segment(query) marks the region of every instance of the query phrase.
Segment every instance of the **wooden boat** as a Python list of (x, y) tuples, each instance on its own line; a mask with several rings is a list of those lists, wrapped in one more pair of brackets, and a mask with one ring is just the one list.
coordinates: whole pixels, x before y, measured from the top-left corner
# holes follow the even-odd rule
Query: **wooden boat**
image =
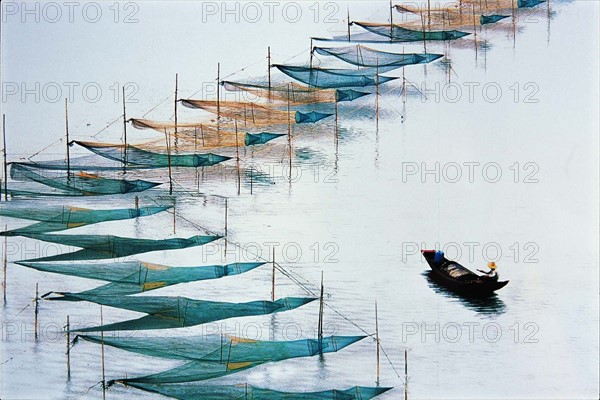
[(454, 261), (450, 261), (441, 254), (436, 258), (436, 250), (423, 250), (422, 253), (432, 270), (432, 279), (439, 284), (444, 286), (453, 291), (463, 295), (476, 297), (487, 296), (507, 285), (509, 281), (499, 281), (493, 278), (478, 275)]

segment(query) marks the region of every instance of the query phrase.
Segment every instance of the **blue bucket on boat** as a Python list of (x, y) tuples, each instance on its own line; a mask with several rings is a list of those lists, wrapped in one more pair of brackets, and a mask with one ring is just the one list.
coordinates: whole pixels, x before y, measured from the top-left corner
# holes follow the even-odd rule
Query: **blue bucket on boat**
[(444, 258), (444, 252), (442, 251), (436, 251), (434, 255), (434, 262), (438, 264), (442, 263)]

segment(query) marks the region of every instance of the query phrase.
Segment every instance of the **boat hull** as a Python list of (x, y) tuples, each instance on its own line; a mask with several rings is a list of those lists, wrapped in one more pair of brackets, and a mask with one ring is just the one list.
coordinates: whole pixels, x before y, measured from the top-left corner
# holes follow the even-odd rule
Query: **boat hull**
[(434, 251), (423, 251), (423, 255), (432, 270), (431, 277), (433, 281), (443, 286), (452, 291), (465, 296), (478, 297), (482, 297), (491, 295), (496, 291), (507, 285), (509, 281), (498, 281), (494, 279), (483, 276), (479, 276), (473, 273), (464, 279), (457, 279), (449, 275), (444, 268), (440, 268), (448, 263), (455, 264), (463, 268), (460, 264), (443, 258), (443, 262), (436, 262), (434, 259)]

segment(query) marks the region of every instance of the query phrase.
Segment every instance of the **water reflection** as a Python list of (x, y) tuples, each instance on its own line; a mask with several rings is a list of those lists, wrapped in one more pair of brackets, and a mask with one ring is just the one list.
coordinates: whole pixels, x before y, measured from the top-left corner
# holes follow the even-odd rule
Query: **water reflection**
[(467, 308), (481, 314), (489, 316), (500, 315), (506, 312), (506, 305), (495, 293), (485, 297), (469, 297), (455, 293), (435, 282), (432, 277), (432, 271), (426, 271), (421, 274), (426, 278), (429, 287), (433, 289), (437, 293), (443, 296), (461, 304)]

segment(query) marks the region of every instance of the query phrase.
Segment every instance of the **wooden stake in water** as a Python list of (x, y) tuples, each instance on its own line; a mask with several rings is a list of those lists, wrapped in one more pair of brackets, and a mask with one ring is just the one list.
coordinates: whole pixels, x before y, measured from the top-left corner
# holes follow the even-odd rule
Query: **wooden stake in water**
[(271, 300), (274, 301), (275, 301), (275, 247), (273, 247), (272, 256), (272, 285)]
[[(6, 304), (7, 294), (7, 236), (4, 237), (3, 258), (3, 303)], [(7, 225), (5, 225), (5, 232), (7, 229)]]
[(349, 9), (349, 5), (347, 8), (347, 30), (348, 42), (352, 41), (351, 40), (351, 32), (350, 34), (351, 26), (350, 16)]
[(38, 324), (39, 304), (39, 285), (40, 284), (36, 283), (35, 295), (34, 304), (34, 337), (36, 341), (38, 338)]
[(377, 345), (376, 354), (377, 358), (376, 375), (376, 382), (377, 386), (379, 386), (380, 378), (380, 343), (379, 334), (378, 317), (378, 313), (377, 302), (375, 302), (375, 313), (376, 335), (376, 347)]
[(404, 358), (405, 364), (404, 362), (405, 376), (404, 382), (405, 384), (405, 400), (409, 399), (408, 398), (408, 362), (407, 349), (405, 349), (404, 354)]
[(4, 198), (6, 202), (7, 200), (7, 182), (8, 178), (7, 173), (7, 154), (6, 143), (5, 114), (3, 114), (3, 119), (2, 123), (3, 129), (3, 156), (4, 188)]
[(289, 181), (291, 184), (292, 164), (292, 146), (291, 125), (291, 120), (290, 99), (290, 91), (291, 83), (289, 83), (288, 86), (287, 90), (288, 98), (287, 104), (288, 120), (288, 136), (289, 158)]
[[(106, 388), (105, 367), (105, 359), (104, 338), (104, 332), (105, 331), (101, 330), (101, 357), (102, 379), (102, 392), (103, 400), (105, 400), (106, 392)], [(100, 306), (100, 317), (101, 327), (103, 324), (103, 309), (101, 304)]]
[(320, 301), (319, 312), (318, 331), (319, 353), (322, 354), (323, 346), (322, 348), (323, 336), (323, 324), (324, 302), (324, 290), (323, 275), (323, 271), (322, 273), (321, 280)]
[(174, 103), (174, 131), (175, 139), (177, 142), (178, 124), (178, 112), (177, 108), (178, 98), (178, 75), (176, 72), (175, 80), (175, 84)]
[(70, 153), (69, 138), (69, 134), (68, 113), (68, 101), (66, 97), (65, 99), (65, 117), (66, 139), (66, 150), (67, 172), (67, 180), (69, 180), (70, 174)]
[(378, 128), (379, 116), (379, 85), (378, 66), (378, 59), (377, 57), (376, 64), (376, 73), (375, 77), (376, 81), (375, 87), (376, 85), (376, 124)]
[(476, 25), (475, 10), (474, 5), (472, 5), (473, 19), (474, 40), (475, 54), (475, 60), (477, 60), (477, 55), (478, 51), (477, 47), (477, 32)]
[(225, 224), (224, 228), (225, 232), (225, 237), (227, 236), (228, 232), (228, 198), (225, 198), (225, 215), (224, 213)]
[(173, 201), (173, 233), (175, 236), (176, 232), (176, 198), (174, 198)]
[(394, 8), (392, 4), (392, 1), (390, 0), (389, 4), (390, 8), (390, 41), (394, 40), (393, 39), (393, 10)]
[(125, 87), (124, 85), (122, 89), (122, 93), (123, 99), (122, 98), (123, 106), (123, 124), (124, 146), (124, 172), (126, 172), (127, 156), (127, 144), (128, 146), (127, 137), (127, 129), (126, 108)]
[(421, 22), (423, 34), (424, 53), (427, 54), (426, 36), (425, 23), (424, 18), (422, 10), (420, 14), (421, 16)]
[(236, 148), (236, 157), (237, 177), (237, 194), (240, 195), (241, 191), (241, 180), (240, 163), (239, 148), (238, 135), (237, 120), (235, 120), (235, 128)]
[(71, 376), (70, 359), (70, 326), (69, 315), (67, 315), (66, 330), (66, 345), (67, 365), (67, 380), (70, 380)]
[(270, 45), (268, 48), (268, 58), (267, 56), (268, 62), (268, 84), (269, 94), (269, 98), (270, 100), (271, 84), (271, 56)]
[(217, 78), (217, 120), (221, 119), (220, 118), (220, 63), (218, 63)]
[(251, 165), (250, 170), (250, 193), (252, 196), (253, 192), (253, 168)]
[(170, 134), (167, 133), (167, 129), (165, 127), (164, 129), (166, 144), (167, 153), (168, 167), (169, 187), (169, 195), (172, 195), (173, 187), (172, 176), (171, 163), (170, 142)]

